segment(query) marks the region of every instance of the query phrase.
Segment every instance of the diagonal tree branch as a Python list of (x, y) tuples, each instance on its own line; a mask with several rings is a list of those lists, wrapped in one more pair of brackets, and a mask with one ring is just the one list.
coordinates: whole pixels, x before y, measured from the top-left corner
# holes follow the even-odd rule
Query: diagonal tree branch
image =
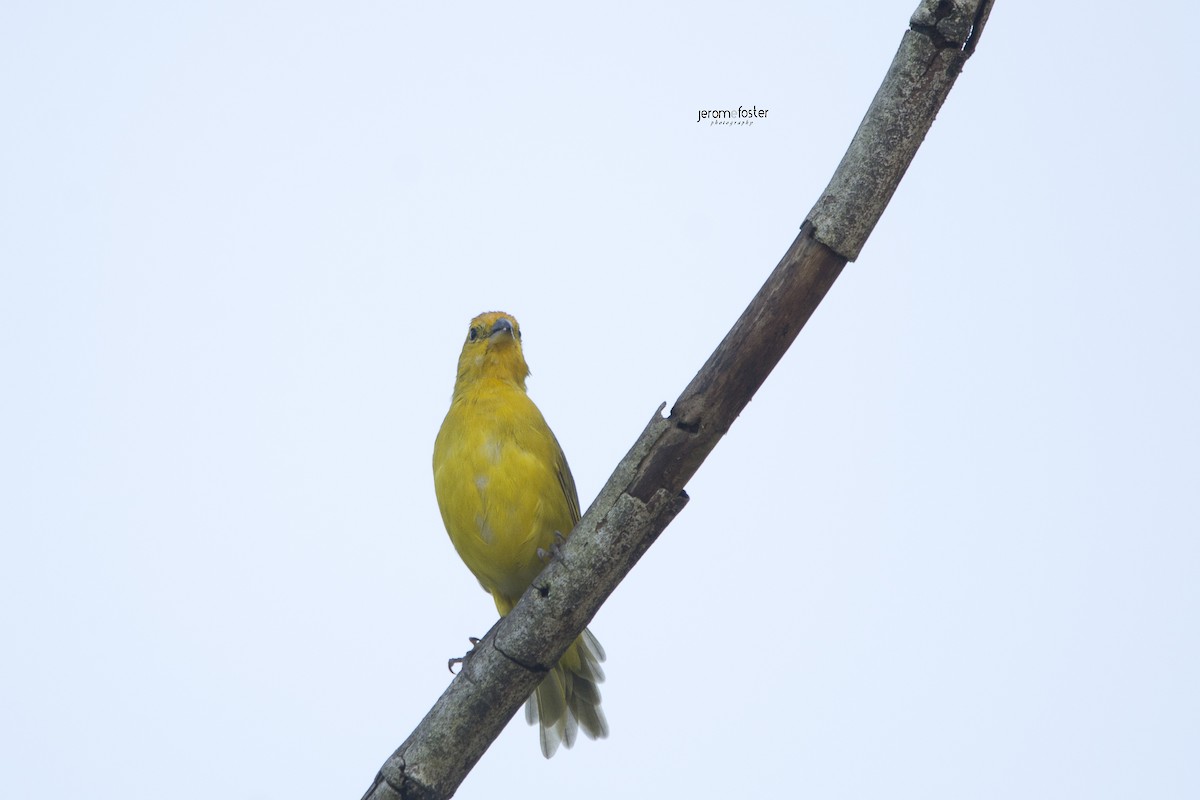
[(462, 670), (411, 735), (384, 764), (363, 800), (440, 800), (451, 796), (482, 754), (627, 573), (688, 500), (683, 487), (726, 432), (798, 334), (849, 260), (855, 259), (891, 197), (961, 69), (975, 49), (994, 0), (922, 0), (886, 76), (832, 180), (802, 226), (799, 235), (741, 317), (675, 403), (668, 417), (661, 417), (661, 406), (561, 549), (509, 615), (497, 622), (466, 660)]

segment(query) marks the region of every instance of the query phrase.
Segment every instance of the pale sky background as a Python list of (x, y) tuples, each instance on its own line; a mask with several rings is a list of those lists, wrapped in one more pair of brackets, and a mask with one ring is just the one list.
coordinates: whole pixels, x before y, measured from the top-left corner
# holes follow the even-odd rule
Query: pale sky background
[[(586, 506), (661, 401), (673, 401), (773, 268), (831, 175), (893, 55), (917, 0), (855, 3), (483, 4), (338, 3), (7, 3), (0, 7), (0, 500), (0, 795), (114, 798), (356, 798), (449, 682), (446, 664), (493, 624), (495, 610), (451, 548), (434, 501), (429, 459), (470, 317), (497, 308), (519, 317), (533, 374), (528, 387), (564, 445)], [(751, 405), (688, 487), (693, 500), (593, 621), (609, 655), (603, 701), (613, 735), (544, 761), (534, 732), (518, 716), (459, 789), (460, 798), (1194, 798), (1200, 795), (1200, 332), (1196, 254), (1200, 74), (1190, 37), (1200, 25), (1195, 4), (999, 2), (984, 36), (878, 228)], [(699, 108), (769, 108), (753, 128), (697, 124)]]

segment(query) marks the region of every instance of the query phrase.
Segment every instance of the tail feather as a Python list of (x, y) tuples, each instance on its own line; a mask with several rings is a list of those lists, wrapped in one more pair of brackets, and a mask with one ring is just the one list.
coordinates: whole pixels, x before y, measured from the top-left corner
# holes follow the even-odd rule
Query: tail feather
[(540, 725), (540, 741), (543, 754), (547, 759), (553, 756), (560, 743), (569, 749), (574, 744), (580, 727), (589, 739), (605, 738), (608, 734), (608, 725), (600, 705), (600, 693), (597, 685), (605, 679), (600, 663), (605, 657), (604, 650), (592, 634), (585, 629), (530, 697), (526, 705), (526, 719), (532, 725), (536, 720)]

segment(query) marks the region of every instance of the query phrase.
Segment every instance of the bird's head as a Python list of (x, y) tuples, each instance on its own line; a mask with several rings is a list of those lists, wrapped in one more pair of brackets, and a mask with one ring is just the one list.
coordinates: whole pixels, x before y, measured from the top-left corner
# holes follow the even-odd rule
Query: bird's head
[(487, 378), (510, 381), (524, 390), (525, 379), (530, 373), (522, 352), (520, 326), (512, 315), (502, 312), (487, 312), (475, 317), (470, 324), (459, 360), (456, 388), (478, 379)]

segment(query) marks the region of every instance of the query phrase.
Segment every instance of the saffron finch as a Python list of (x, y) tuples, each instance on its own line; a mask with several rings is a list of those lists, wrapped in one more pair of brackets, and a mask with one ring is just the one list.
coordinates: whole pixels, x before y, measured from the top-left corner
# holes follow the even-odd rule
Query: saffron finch
[[(581, 516), (575, 484), (561, 447), (537, 407), (526, 393), (526, 378), (530, 372), (523, 355), (520, 328), (515, 318), (503, 312), (488, 312), (473, 318), (459, 360), (451, 406), (436, 437), (433, 456), (435, 490), (444, 525), (458, 554), (488, 593), (502, 616), (508, 613), (544, 566), (545, 554), (552, 551), (557, 535), (567, 536)], [(597, 686), (603, 679), (604, 650), (586, 628), (529, 698), (525, 708), (528, 723), (540, 722), (540, 742), (543, 755), (549, 759), (561, 743), (571, 748), (580, 727), (589, 738), (603, 738), (609, 733)]]

